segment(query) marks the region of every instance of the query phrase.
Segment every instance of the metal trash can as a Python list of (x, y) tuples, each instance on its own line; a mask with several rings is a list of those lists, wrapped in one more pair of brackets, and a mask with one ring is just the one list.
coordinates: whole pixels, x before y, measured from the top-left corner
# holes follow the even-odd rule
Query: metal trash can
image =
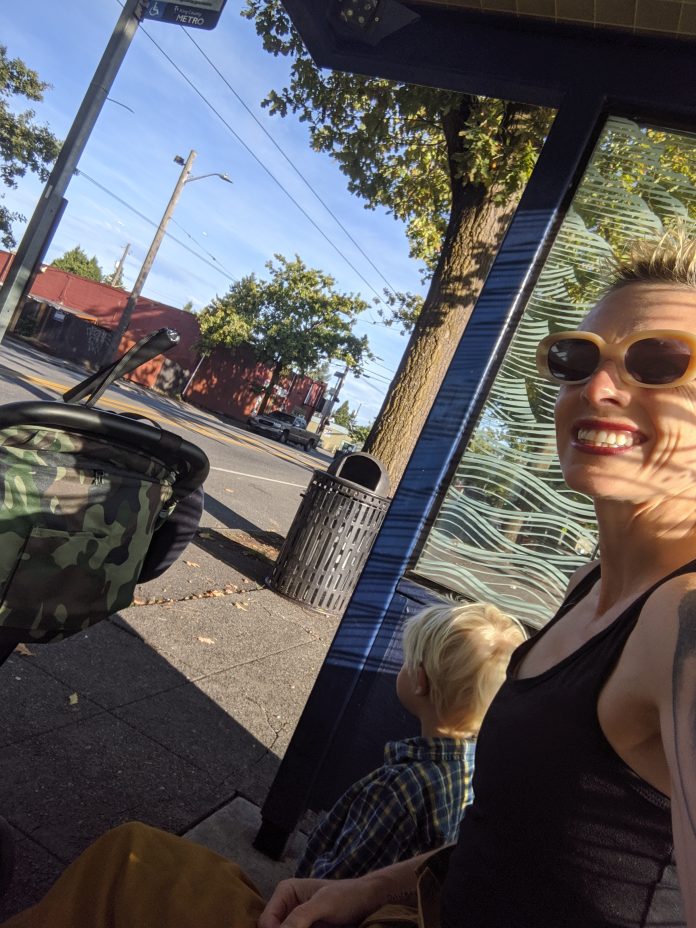
[(268, 583), (271, 588), (290, 598), (327, 612), (340, 612), (348, 602), (388, 508), (389, 478), (384, 466), (368, 453), (356, 452), (344, 456), (332, 463), (326, 472), (315, 471), (291, 526)]

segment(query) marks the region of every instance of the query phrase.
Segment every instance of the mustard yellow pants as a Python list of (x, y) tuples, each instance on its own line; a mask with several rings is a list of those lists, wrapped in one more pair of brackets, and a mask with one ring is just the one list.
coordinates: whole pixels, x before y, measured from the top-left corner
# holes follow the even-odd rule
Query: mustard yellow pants
[[(265, 903), (256, 888), (237, 865), (202, 846), (140, 823), (127, 823), (103, 835), (69, 866), (39, 903), (4, 922), (0, 928), (254, 928)], [(363, 928), (434, 928), (438, 921), (426, 921), (418, 911), (404, 906), (385, 906), (364, 922)]]
[(238, 866), (204, 847), (139, 823), (129, 823), (112, 830), (100, 838), (72, 863), (39, 904), (7, 920), (1, 928), (254, 928), (264, 905), (262, 897)]

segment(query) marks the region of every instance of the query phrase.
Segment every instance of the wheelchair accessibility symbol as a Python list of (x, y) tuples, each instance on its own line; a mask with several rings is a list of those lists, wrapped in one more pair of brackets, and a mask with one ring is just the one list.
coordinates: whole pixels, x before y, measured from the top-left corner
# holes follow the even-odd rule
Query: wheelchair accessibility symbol
[(148, 18), (161, 19), (166, 11), (167, 4), (161, 0), (150, 0), (147, 6), (146, 15)]

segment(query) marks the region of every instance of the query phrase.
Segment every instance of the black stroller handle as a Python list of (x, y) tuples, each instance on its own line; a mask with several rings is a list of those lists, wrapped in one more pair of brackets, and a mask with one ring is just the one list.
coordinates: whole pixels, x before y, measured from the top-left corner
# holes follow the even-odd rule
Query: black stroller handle
[(87, 435), (97, 436), (106, 440), (114, 440), (131, 445), (136, 449), (153, 456), (176, 474), (173, 495), (176, 500), (181, 499), (198, 488), (206, 479), (210, 467), (208, 459), (204, 452), (194, 444), (171, 433), (156, 429), (142, 421), (113, 413), (98, 411), (78, 405), (63, 405), (47, 402), (32, 401), (9, 404), (0, 407), (0, 429), (15, 426), (32, 426), (72, 430)]
[(85, 406), (89, 407), (94, 405), (108, 387), (117, 379), (160, 354), (169, 350), (180, 341), (179, 333), (169, 328), (162, 328), (142, 338), (118, 359), (97, 371), (62, 395), (63, 403), (78, 403), (87, 396)]

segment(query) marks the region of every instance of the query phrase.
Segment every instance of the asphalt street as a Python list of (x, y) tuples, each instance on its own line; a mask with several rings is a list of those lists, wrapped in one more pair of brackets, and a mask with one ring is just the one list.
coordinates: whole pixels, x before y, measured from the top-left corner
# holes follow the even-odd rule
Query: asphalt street
[[(287, 532), (314, 469), (324, 469), (331, 459), (320, 451), (306, 452), (298, 447), (286, 446), (189, 404), (153, 393), (137, 385), (124, 381), (113, 385), (100, 399), (97, 408), (109, 411), (134, 412), (151, 417), (164, 427), (199, 445), (210, 458), (211, 472), (205, 486), (206, 502), (202, 527), (244, 533), (277, 545)], [(86, 376), (71, 365), (53, 358), (18, 340), (6, 340), (0, 347), (0, 404), (30, 400), (57, 400), (62, 392)]]

